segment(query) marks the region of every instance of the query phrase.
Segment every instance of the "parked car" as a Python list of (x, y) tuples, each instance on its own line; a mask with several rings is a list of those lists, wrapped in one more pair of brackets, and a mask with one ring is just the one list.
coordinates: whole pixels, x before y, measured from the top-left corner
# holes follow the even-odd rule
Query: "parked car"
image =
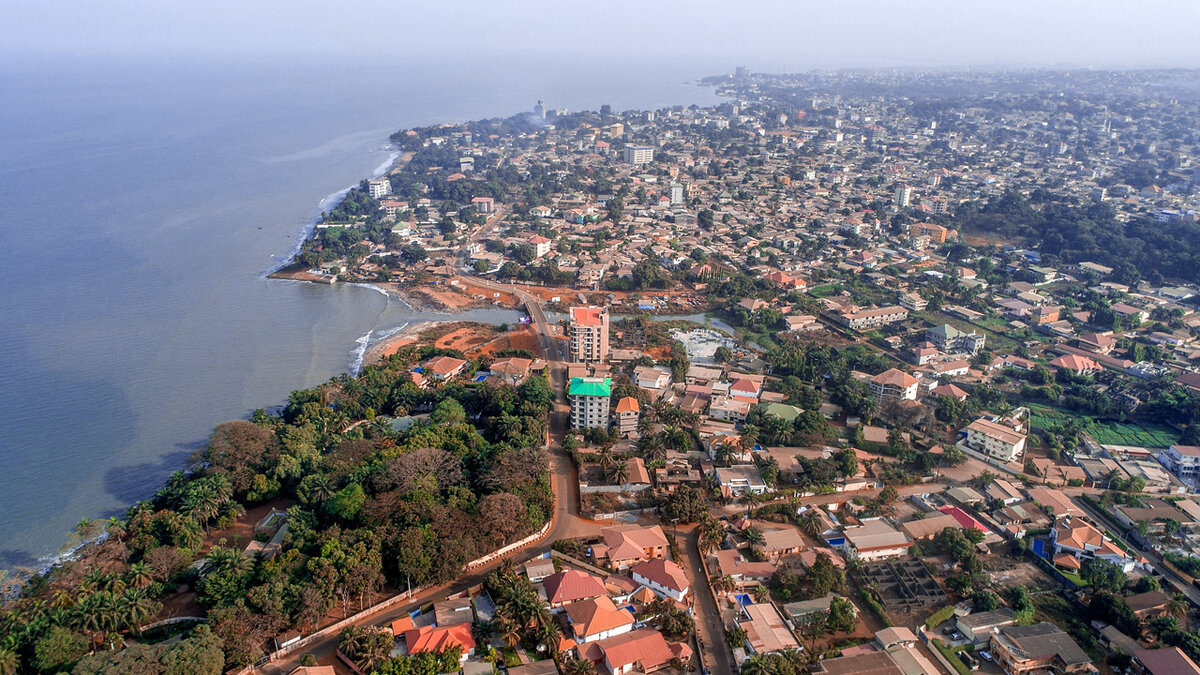
[(979, 657), (986, 661), (991, 662), (993, 661), (993, 658), (989, 651), (984, 651), (979, 652)]

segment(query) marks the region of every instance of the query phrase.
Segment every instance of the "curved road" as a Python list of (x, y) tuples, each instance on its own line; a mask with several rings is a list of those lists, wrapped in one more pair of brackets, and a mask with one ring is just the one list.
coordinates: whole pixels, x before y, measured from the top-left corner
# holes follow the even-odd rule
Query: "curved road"
[[(526, 305), (548, 363), (547, 369), (551, 385), (556, 393), (556, 401), (549, 419), (549, 440), (551, 481), (556, 503), (550, 528), (539, 543), (510, 553), (481, 566), (450, 583), (418, 592), (409, 601), (371, 615), (358, 623), (365, 625), (384, 626), (422, 606), (478, 585), (505, 560), (513, 558), (526, 559), (548, 552), (552, 543), (558, 539), (598, 533), (600, 525), (578, 516), (579, 497), (576, 471), (570, 458), (561, 447), (565, 436), (569, 412), (564, 390), (566, 371), (564, 360), (565, 349), (554, 333), (537, 299), (527, 292), (509, 286), (472, 278), (462, 278), (467, 284), (492, 290), (515, 293)], [(261, 666), (250, 672), (268, 675), (285, 675), (298, 667), (301, 656), (312, 654), (323, 664), (332, 664), (338, 638), (333, 635), (305, 648), (289, 654), (278, 661)]]

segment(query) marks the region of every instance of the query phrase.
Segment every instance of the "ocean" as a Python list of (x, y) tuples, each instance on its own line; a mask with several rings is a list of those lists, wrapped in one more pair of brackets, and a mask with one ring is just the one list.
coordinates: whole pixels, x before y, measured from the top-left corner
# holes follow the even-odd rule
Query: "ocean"
[[(447, 317), (413, 309), (371, 288), (342, 285), (328, 287), (265, 278), (291, 255), (322, 209), (360, 179), (385, 169), (394, 156), (386, 137), (400, 128), (518, 113), (543, 98), (548, 106), (595, 110), (607, 103), (618, 109), (715, 102), (716, 96), (693, 81), (730, 68), (714, 64), (653, 65), (637, 60), (592, 64), (509, 57), (496, 59), (442, 59), (425, 63), (314, 63), (45, 61), (0, 64), (0, 235), (4, 289), (0, 309), (0, 567), (42, 566), (69, 543), (68, 534), (80, 518), (106, 518), (149, 495), (203, 443), (216, 423), (281, 404), (291, 390), (312, 386), (357, 367), (368, 344), (411, 322)], [(513, 311), (477, 310), (469, 318), (497, 322), (513, 320)]]

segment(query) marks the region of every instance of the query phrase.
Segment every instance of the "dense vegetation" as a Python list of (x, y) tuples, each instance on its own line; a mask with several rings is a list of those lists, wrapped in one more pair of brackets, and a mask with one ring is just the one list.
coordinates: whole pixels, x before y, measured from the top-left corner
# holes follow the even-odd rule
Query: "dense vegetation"
[[(257, 411), (251, 420), (221, 424), (187, 471), (175, 474), (155, 495), (106, 525), (103, 539), (83, 549), (78, 559), (29, 580), (19, 598), (0, 610), (0, 672), (65, 672), (96, 644), (116, 648), (156, 617), (162, 601), (182, 583), (191, 585), (208, 624), (173, 648), (102, 651), (77, 663), (75, 672), (215, 672), (256, 660), (266, 639), (290, 628), (312, 630), (328, 615), (338, 619), (369, 604), (379, 592), (454, 579), (468, 561), (539, 529), (548, 519), (553, 503), (542, 439), (553, 393), (545, 379), (533, 378), (519, 387), (447, 384), (434, 391), (419, 390), (408, 375), (413, 364), (437, 351), (407, 347), (379, 366), (367, 366), (359, 378), (342, 376), (314, 389), (294, 392), (278, 415)], [(221, 536), (249, 507), (262, 504), (286, 509), (288, 531), (277, 556), (263, 561), (242, 552), (248, 542)], [(196, 663), (216, 664), (183, 671), (162, 665), (179, 660), (183, 652)], [(406, 431), (397, 431), (384, 415), (419, 417)], [(133, 669), (131, 662), (159, 663)]]

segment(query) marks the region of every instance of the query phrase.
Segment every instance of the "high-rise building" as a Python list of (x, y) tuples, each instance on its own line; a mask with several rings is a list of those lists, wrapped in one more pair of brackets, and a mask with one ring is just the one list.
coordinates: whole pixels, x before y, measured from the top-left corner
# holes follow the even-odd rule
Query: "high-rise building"
[(368, 192), (371, 197), (375, 199), (379, 199), (391, 193), (391, 187), (390, 180), (385, 177), (368, 180)]
[(894, 197), (894, 201), (895, 205), (902, 208), (910, 206), (913, 190), (911, 186), (901, 183), (896, 186)]
[(544, 119), (546, 116), (546, 108), (544, 104), (543, 100), (539, 99), (535, 105), (533, 110), (534, 116)]
[(607, 428), (609, 424), (611, 396), (611, 378), (587, 377), (575, 377), (570, 380), (568, 391), (571, 427), (575, 429), (596, 428)]
[(670, 185), (669, 192), (670, 204), (673, 206), (683, 204), (685, 193), (684, 188), (682, 184), (672, 182)]
[(628, 163), (638, 165), (643, 164), (647, 164), (653, 161), (655, 148), (651, 146), (644, 146), (626, 145), (624, 148), (624, 161)]
[(607, 308), (599, 307), (571, 307), (569, 327), (570, 349), (571, 360), (575, 362), (596, 362), (606, 360), (609, 355), (609, 316)]

